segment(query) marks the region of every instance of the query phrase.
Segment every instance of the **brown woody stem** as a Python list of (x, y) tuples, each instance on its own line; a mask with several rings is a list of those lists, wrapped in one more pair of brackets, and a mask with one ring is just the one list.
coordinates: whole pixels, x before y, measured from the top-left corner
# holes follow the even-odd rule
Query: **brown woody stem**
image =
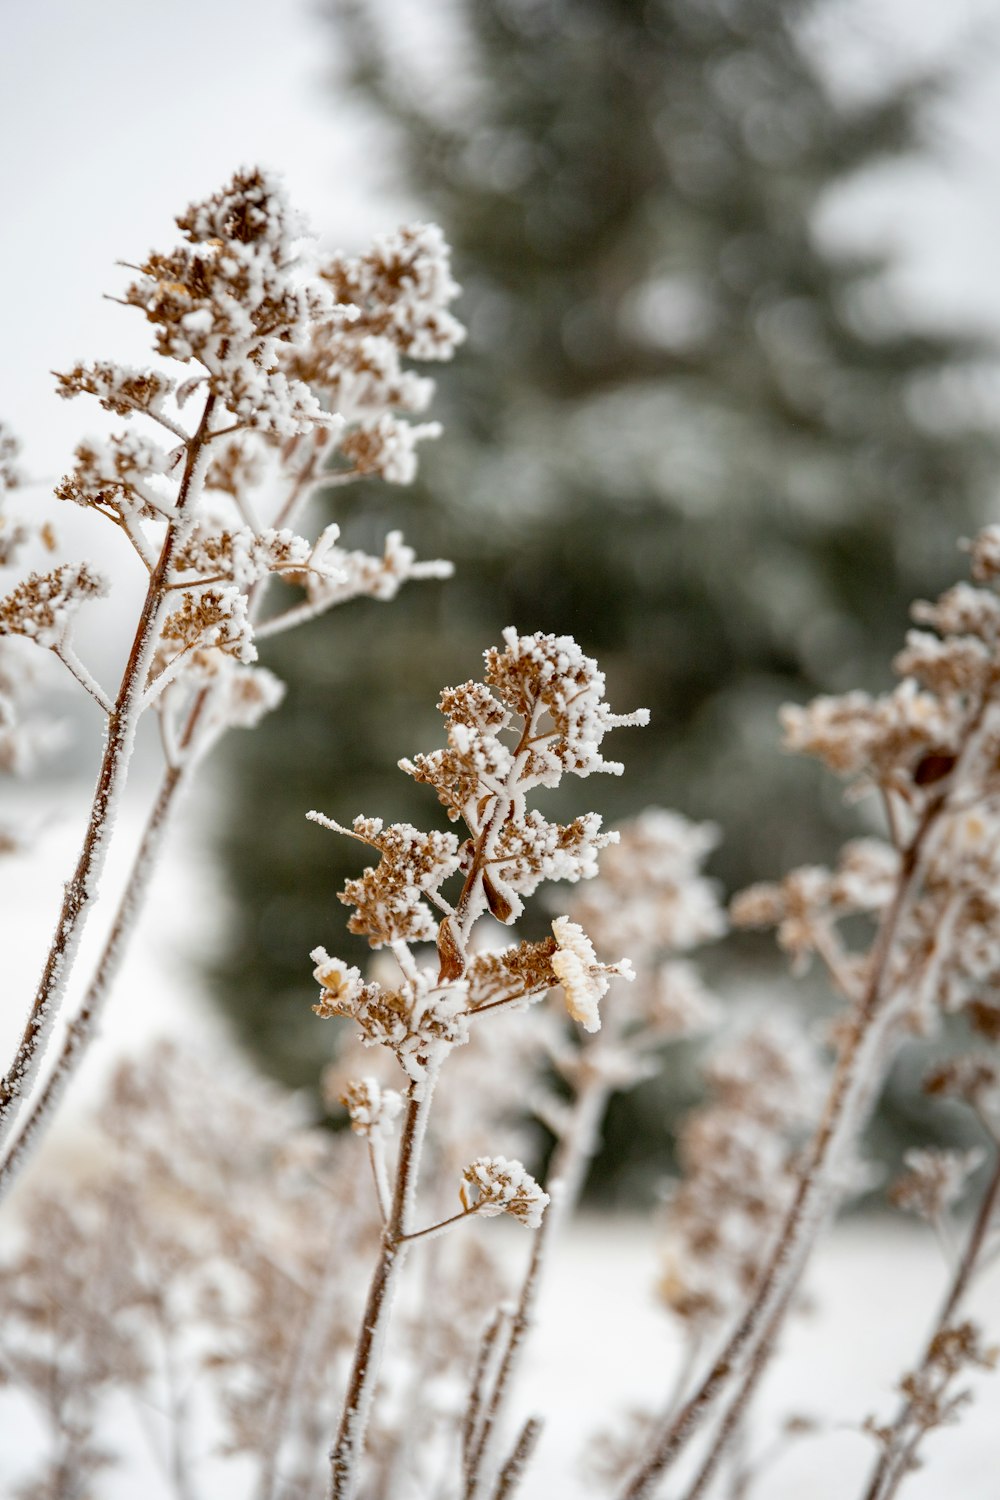
[(150, 662), (156, 642), (160, 613), (186, 513), (198, 487), (216, 396), (207, 397), (198, 427), (189, 442), (176, 507), (177, 519), (169, 525), (158, 560), (150, 579), (117, 698), (109, 714), (106, 742), (89, 819), (77, 865), (66, 887), (57, 925), (34, 999), (11, 1065), (0, 1081), (0, 1145), (9, 1138), (21, 1103), (36, 1076), (70, 976), (87, 917), (96, 899), (117, 804), (124, 788)]
[[(0, 1200), (13, 1183), (54, 1114), (98, 1024), (103, 1006), (121, 965), (133, 927), (141, 909), (179, 793), (186, 787), (192, 767), (187, 759), (179, 765), (167, 764), (100, 956), (78, 1012), (69, 1025), (58, 1059), (41, 1092), (35, 1097), (20, 1130), (0, 1162)], [(289, 522), (317, 477), (318, 453), (314, 450), (289, 492), (273, 523), (277, 529)], [(203, 687), (190, 708), (177, 747), (190, 751), (212, 691)], [(267, 581), (266, 577), (252, 588), (248, 612), (253, 619), (259, 613)], [(204, 415), (199, 431), (205, 427)]]
[(408, 1234), (434, 1078), (426, 1079), (423, 1098), (409, 1100), (401, 1138), (392, 1207), (389, 1219), (383, 1230), (380, 1253), (369, 1288), (338, 1431), (330, 1456), (329, 1500), (354, 1500), (360, 1480), (360, 1468), (389, 1318), (408, 1249)]

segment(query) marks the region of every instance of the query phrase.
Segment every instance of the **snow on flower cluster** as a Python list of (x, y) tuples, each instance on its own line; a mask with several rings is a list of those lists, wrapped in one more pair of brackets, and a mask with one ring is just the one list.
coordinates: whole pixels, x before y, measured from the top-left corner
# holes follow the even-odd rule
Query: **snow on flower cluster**
[[(559, 917), (551, 924), (557, 947), (551, 959), (552, 968), (565, 993), (568, 1012), (586, 1031), (593, 1032), (600, 1028), (599, 1002), (609, 990), (611, 972), (599, 963), (592, 943), (581, 927), (566, 917)], [(630, 962), (623, 960), (614, 968), (617, 975), (627, 980), (635, 978)]]
[(535, 721), (542, 715), (550, 731), (531, 740), (526, 748), (527, 763), (521, 779), (527, 785), (554, 785), (566, 771), (584, 777), (598, 771), (621, 775), (623, 764), (601, 758), (601, 744), (606, 733), (614, 727), (649, 724), (648, 709), (616, 716), (604, 700), (605, 679), (593, 660), (587, 657), (571, 637), (543, 635), (519, 637), (512, 626), (504, 631), (504, 651), (495, 648), (487, 653), (486, 682), (509, 710)]
[(90, 599), (105, 597), (108, 582), (85, 563), (74, 565), (63, 565), (46, 574), (32, 573), (0, 603), (0, 635), (22, 635), (49, 649), (57, 649), (63, 645), (79, 607)]
[[(379, 557), (339, 547), (337, 525), (327, 524), (314, 540), (299, 533), (294, 521), (331, 471), (338, 484), (376, 472), (404, 484), (414, 477), (417, 442), (437, 428), (409, 423), (406, 414), (427, 408), (435, 383), (404, 365), (404, 360), (449, 358), (463, 334), (448, 306), (457, 294), (443, 237), (431, 226), (406, 227), (354, 261), (339, 255), (321, 265), (277, 178), (252, 168), (177, 218), (183, 241), (172, 250), (149, 252), (122, 298), (149, 320), (156, 350), (175, 370), (92, 361), (56, 375), (59, 395), (89, 395), (115, 416), (150, 424), (79, 443), (71, 469), (56, 486), (57, 497), (101, 515), (124, 532), (147, 570), (161, 607), (143, 707), (155, 704), (172, 757), (195, 757), (225, 729), (251, 724), (279, 699), (273, 678), (250, 685), (257, 630), (274, 635), (355, 596), (388, 601), (408, 580), (447, 576), (448, 564), (420, 561), (395, 531)], [(103, 707), (110, 701), (73, 655), (68, 636), (77, 603), (93, 594), (94, 570), (86, 567), (31, 578), (0, 605), (5, 633), (22, 633), (63, 655)], [(258, 626), (263, 587), (275, 575), (301, 592), (301, 600)], [(5, 491), (15, 483), (14, 444), (0, 432), (0, 464)], [(23, 534), (6, 523), (0, 529), (0, 564)], [(186, 727), (197, 703), (196, 734)]]
[(339, 1101), (347, 1111), (353, 1132), (364, 1137), (376, 1135), (389, 1137), (394, 1131), (396, 1119), (403, 1107), (403, 1096), (397, 1091), (383, 1088), (376, 1079), (369, 1076), (347, 1082), (339, 1097)]
[[(604, 678), (571, 640), (541, 635), (522, 637), (508, 631), (505, 652), (486, 652), (487, 681), (445, 690), (440, 705), (449, 725), (447, 748), (401, 762), (402, 769), (435, 789), (454, 821), (465, 821), (467, 837), (359, 816), (348, 829), (315, 812), (309, 818), (374, 848), (381, 858), (341, 891), (341, 900), (353, 909), (348, 928), (395, 957), (399, 980), (363, 979), (360, 972), (318, 948), (312, 954), (321, 993), (317, 1014), (353, 1020), (364, 1046), (382, 1045), (393, 1055), (406, 1077), (408, 1098), (428, 1102), (447, 1057), (498, 1011), (517, 1011), (561, 984), (571, 1014), (591, 1031), (599, 1026), (598, 1002), (613, 976), (631, 978), (629, 962), (601, 963), (582, 928), (565, 917), (555, 920), (551, 939), (516, 944), (497, 951), (473, 951), (469, 943), (477, 920), (488, 913), (508, 924), (522, 908), (521, 895), (533, 892), (543, 880), (579, 880), (596, 874), (596, 851), (610, 841), (593, 813), (564, 826), (548, 822), (526, 804), (531, 789), (556, 782), (564, 771), (580, 775), (608, 767), (599, 757), (600, 738), (615, 725), (643, 722), (645, 715), (614, 716), (603, 701)], [(537, 1186), (501, 1158), (481, 1158), (476, 1179), (482, 1204), (495, 1203), (534, 1224)], [(421, 962), (412, 945), (435, 942), (434, 962)]]
[(259, 430), (275, 440), (306, 434), (323, 413), (307, 384), (288, 376), (281, 367), (281, 346), (304, 339), (310, 322), (331, 312), (331, 300), (315, 277), (300, 277), (296, 251), (301, 227), (289, 210), (280, 182), (257, 170), (237, 174), (223, 190), (191, 208), (176, 220), (188, 243), (166, 254), (152, 252), (140, 266), (141, 275), (126, 291), (124, 301), (140, 308), (155, 329), (157, 353), (186, 364), (195, 359), (207, 373), (201, 380), (241, 425)]
[(504, 649), (487, 650), (485, 679), (446, 690), (438, 704), (448, 723), (448, 746), (399, 762), (416, 781), (432, 786), (452, 819), (465, 821), (473, 844), (482, 844), (462, 899), (462, 921), (474, 920), (487, 908), (498, 920), (510, 923), (523, 911), (523, 896), (533, 894), (542, 880), (582, 880), (597, 874), (596, 853), (615, 837), (601, 832), (601, 819), (589, 813), (566, 825), (554, 824), (526, 804), (527, 793), (540, 786), (555, 786), (564, 774), (586, 776), (596, 771), (619, 773), (620, 765), (602, 759), (599, 748), (606, 733), (617, 726), (646, 724), (647, 711), (616, 716), (604, 699), (605, 677), (571, 638), (538, 634), (520, 637), (512, 627), (504, 632)]
[(410, 418), (428, 408), (434, 382), (402, 366), (401, 359), (448, 360), (464, 337), (464, 330), (448, 308), (460, 290), (451, 275), (447, 246), (436, 226), (417, 223), (377, 239), (369, 252), (353, 259), (338, 254), (321, 268), (320, 276), (333, 296), (333, 317), (314, 321), (308, 342), (291, 356), (286, 367), (320, 396), (326, 408), (339, 414), (349, 427), (340, 445), (344, 457), (359, 474), (378, 474), (394, 483), (409, 484), (415, 475), (418, 443), (441, 434), (437, 422), (413, 423)]
[(538, 1229), (549, 1197), (519, 1161), (511, 1161), (502, 1156), (477, 1158), (466, 1167), (460, 1194), (464, 1209), (488, 1216), (507, 1213), (528, 1229)]
[[(437, 891), (459, 868), (458, 839), (451, 833), (433, 831), (425, 833), (406, 823), (384, 825), (381, 819), (357, 817), (350, 831), (354, 837), (380, 853), (379, 865), (366, 868), (361, 877), (349, 882), (339, 897), (344, 904), (356, 908), (347, 926), (351, 932), (366, 936), (374, 949), (398, 941), (427, 941), (433, 939), (437, 927), (425, 894)], [(346, 832), (314, 812), (312, 819)]]

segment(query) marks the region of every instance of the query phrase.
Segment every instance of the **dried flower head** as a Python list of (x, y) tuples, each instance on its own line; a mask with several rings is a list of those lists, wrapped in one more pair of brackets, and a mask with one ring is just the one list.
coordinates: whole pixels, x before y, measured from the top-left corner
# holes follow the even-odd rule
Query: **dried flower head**
[(305, 383), (286, 374), (281, 366), (281, 346), (304, 338), (309, 322), (330, 307), (315, 281), (300, 283), (295, 274), (295, 242), (301, 232), (278, 181), (257, 169), (237, 174), (225, 188), (178, 216), (177, 223), (188, 243), (166, 254), (152, 252), (139, 268), (140, 277), (126, 289), (124, 301), (141, 309), (156, 331), (157, 352), (182, 363), (197, 362), (205, 371), (206, 386), (241, 424), (258, 430), (271, 440), (284, 440), (305, 432), (322, 417), (321, 407)]
[(983, 1153), (978, 1150), (963, 1152), (934, 1149), (910, 1149), (904, 1156), (905, 1172), (891, 1185), (889, 1197), (895, 1205), (930, 1221), (936, 1221), (961, 1200), (971, 1176), (982, 1163)]
[(104, 597), (107, 592), (107, 581), (83, 562), (76, 565), (67, 564), (43, 575), (33, 573), (0, 602), (0, 634), (26, 636), (45, 648), (58, 649), (62, 644), (80, 606), (89, 599)]
[(380, 1135), (390, 1137), (395, 1129), (395, 1122), (403, 1107), (403, 1097), (397, 1091), (383, 1088), (375, 1078), (368, 1076), (348, 1082), (339, 1096), (338, 1101), (347, 1111), (350, 1118), (352, 1131), (362, 1136)]
[(477, 1158), (465, 1168), (460, 1196), (464, 1209), (488, 1216), (508, 1213), (526, 1228), (538, 1229), (549, 1198), (520, 1162), (500, 1156)]
[(612, 974), (631, 981), (635, 973), (626, 959), (613, 966), (600, 965), (590, 940), (579, 925), (560, 916), (551, 924), (557, 947), (551, 959), (551, 966), (563, 989), (569, 1015), (591, 1033), (600, 1029), (599, 1001), (607, 993)]

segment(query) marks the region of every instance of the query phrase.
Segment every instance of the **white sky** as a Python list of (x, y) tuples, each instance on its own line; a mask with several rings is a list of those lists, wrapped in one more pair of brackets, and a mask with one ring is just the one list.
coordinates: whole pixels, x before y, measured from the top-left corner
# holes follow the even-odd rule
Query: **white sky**
[[(330, 39), (318, 15), (319, 0), (128, 0), (0, 0), (0, 416), (24, 441), (26, 468), (33, 479), (53, 481), (64, 471), (77, 440), (105, 425), (103, 414), (87, 401), (60, 402), (49, 370), (101, 355), (142, 363), (148, 358), (145, 325), (134, 313), (101, 298), (124, 283), (115, 261), (171, 244), (173, 213), (221, 184), (238, 164), (260, 162), (285, 173), (294, 200), (325, 239), (358, 247), (375, 229), (396, 223), (402, 210), (384, 194), (385, 156), (377, 129), (335, 96), (329, 81)], [(1000, 0), (830, 0), (831, 54), (851, 84), (952, 53), (956, 37), (972, 38), (975, 68), (943, 115), (944, 139), (938, 163), (890, 171), (847, 193), (827, 221), (838, 233), (865, 234), (894, 246), (899, 256), (898, 286), (923, 315), (1000, 327), (1000, 282), (996, 270), (1000, 213)], [(55, 517), (67, 553), (94, 556), (94, 519), (49, 501), (40, 482), (30, 502)], [(406, 35), (442, 22), (450, 0), (388, 0)], [(104, 566), (117, 573), (116, 537), (101, 525)], [(93, 613), (107, 622), (130, 605), (127, 582), (110, 608)]]
[[(357, 243), (398, 216), (396, 206), (379, 199), (379, 138), (332, 93), (327, 76), (330, 42), (312, 0), (173, 0), (161, 7), (139, 0), (0, 0), (0, 306), (0, 414), (22, 435), (33, 474), (59, 473), (91, 413), (53, 398), (49, 368), (101, 353), (143, 359), (146, 335), (139, 319), (100, 298), (122, 284), (113, 262), (169, 242), (172, 215), (193, 198), (219, 185), (238, 164), (260, 161), (285, 173), (293, 196), (325, 238)], [(948, 52), (956, 35), (974, 37), (977, 77), (962, 84), (958, 102), (946, 113), (947, 140), (938, 166), (893, 173), (851, 196), (847, 221), (897, 245), (902, 263), (901, 283), (919, 305), (1000, 325), (1000, 280), (995, 271), (1000, 224), (1000, 3), (989, 0), (841, 0), (836, 49), (853, 75), (898, 67), (901, 59), (933, 60)], [(440, 15), (448, 0), (393, 0), (405, 20), (409, 5)]]

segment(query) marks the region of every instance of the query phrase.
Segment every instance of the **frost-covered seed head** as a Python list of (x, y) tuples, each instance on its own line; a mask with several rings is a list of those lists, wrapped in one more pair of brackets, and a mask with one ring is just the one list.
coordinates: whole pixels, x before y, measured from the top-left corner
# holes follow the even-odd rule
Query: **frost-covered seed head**
[(460, 1195), (465, 1209), (489, 1216), (507, 1213), (527, 1228), (538, 1229), (550, 1197), (518, 1161), (499, 1156), (476, 1158), (465, 1168)]

